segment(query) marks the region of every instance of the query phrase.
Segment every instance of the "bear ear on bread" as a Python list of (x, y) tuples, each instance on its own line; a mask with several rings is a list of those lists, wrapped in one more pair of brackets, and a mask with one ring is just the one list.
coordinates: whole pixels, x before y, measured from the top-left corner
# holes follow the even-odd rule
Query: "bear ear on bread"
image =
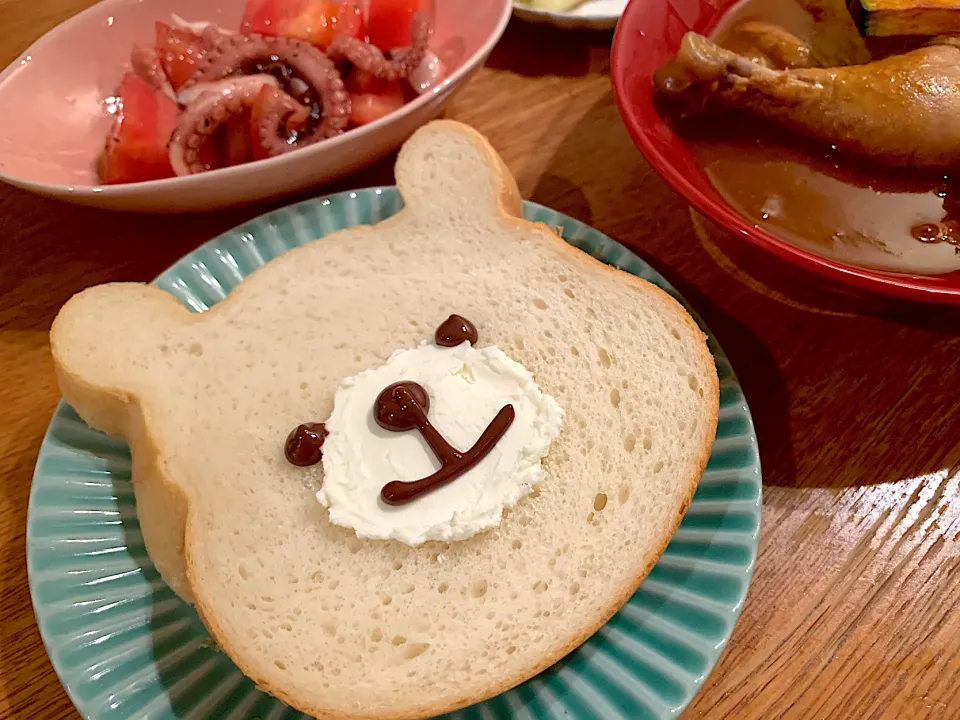
[(522, 201), (515, 179), (500, 157), (480, 133), (455, 121), (438, 120), (422, 127), (404, 144), (398, 156), (395, 171), (397, 186), (406, 204), (405, 214), (416, 214), (427, 222), (445, 225), (452, 219), (471, 215), (482, 218), (494, 218), (504, 214), (516, 217), (522, 216)]
[(88, 288), (73, 297), (63, 306), (50, 331), (51, 348), (60, 388), (65, 400), (81, 415), (86, 423), (108, 434), (123, 437), (132, 448), (134, 491), (137, 507), (152, 506), (159, 511), (139, 519), (144, 540), (153, 550), (151, 556), (159, 572), (184, 599), (191, 600), (189, 588), (177, 580), (185, 574), (183, 549), (187, 506), (186, 496), (176, 484), (149, 481), (166, 475), (155, 441), (147, 431), (148, 419), (141, 403), (148, 387), (162, 383), (171, 366), (163, 357), (174, 350), (176, 330), (200, 318), (182, 306), (174, 296), (156, 287), (138, 283), (111, 283)]
[[(184, 491), (175, 483), (155, 481), (167, 476), (156, 442), (147, 430), (149, 422), (142, 400), (150, 386), (162, 385), (172, 366), (163, 357), (175, 351), (177, 330), (201, 318), (183, 307), (174, 296), (156, 287), (139, 283), (110, 283), (89, 288), (72, 297), (62, 308), (50, 330), (51, 347), (60, 388), (64, 398), (88, 424), (108, 434), (123, 437), (132, 448), (134, 491), (137, 507), (151, 506), (158, 511), (140, 516), (140, 528), (154, 563), (160, 573), (180, 596), (189, 601), (193, 598), (185, 582), (184, 533), (188, 503)], [(197, 352), (196, 348), (186, 347), (185, 352)]]
[(149, 383), (163, 368), (164, 345), (172, 329), (188, 320), (191, 314), (170, 294), (158, 288), (138, 283), (110, 283), (86, 289), (73, 297), (63, 306), (51, 329), (51, 346), (60, 385), (66, 401), (75, 407), (83, 408), (88, 423), (111, 435), (119, 435), (128, 426), (127, 414), (138, 389)]

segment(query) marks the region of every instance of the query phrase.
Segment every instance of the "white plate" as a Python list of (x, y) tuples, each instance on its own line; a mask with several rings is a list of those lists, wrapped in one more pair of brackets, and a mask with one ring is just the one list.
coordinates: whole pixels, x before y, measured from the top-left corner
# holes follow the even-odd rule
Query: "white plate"
[(526, 4), (517, 1), (513, 2), (514, 13), (517, 17), (529, 22), (552, 25), (564, 29), (581, 29), (604, 30), (613, 29), (616, 25), (627, 4), (627, 0), (588, 0), (569, 12), (553, 12), (536, 9)]

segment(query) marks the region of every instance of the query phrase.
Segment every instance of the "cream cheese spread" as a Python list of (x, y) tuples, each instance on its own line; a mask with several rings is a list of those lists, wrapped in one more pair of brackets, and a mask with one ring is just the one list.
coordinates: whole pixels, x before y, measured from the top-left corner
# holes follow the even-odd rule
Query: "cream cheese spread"
[[(333, 412), (326, 423), (327, 436), (323, 446), (323, 485), (316, 498), (328, 508), (331, 523), (353, 529), (360, 538), (393, 539), (414, 546), (433, 540), (462, 540), (499, 525), (504, 509), (512, 507), (546, 477), (541, 463), (561, 428), (563, 412), (558, 403), (539, 389), (531, 373), (495, 346), (476, 348), (465, 342), (451, 349), (430, 344), (395, 352), (383, 365), (344, 380), (336, 393)], [(383, 388), (400, 381), (416, 381), (428, 392), (430, 421), (449, 443), (461, 451), (469, 450), (504, 405), (512, 403), (517, 417), (488, 455), (459, 478), (404, 505), (390, 506), (380, 499), (381, 488), (392, 480), (413, 481), (438, 471), (440, 463), (418, 431), (391, 432), (377, 425), (372, 409)]]

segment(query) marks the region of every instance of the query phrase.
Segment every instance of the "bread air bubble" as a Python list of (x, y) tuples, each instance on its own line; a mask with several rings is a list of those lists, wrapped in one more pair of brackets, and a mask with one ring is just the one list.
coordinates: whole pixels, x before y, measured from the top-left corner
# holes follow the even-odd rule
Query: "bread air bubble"
[(405, 657), (408, 659), (413, 659), (423, 654), (429, 649), (430, 645), (429, 643), (410, 643), (405, 649)]

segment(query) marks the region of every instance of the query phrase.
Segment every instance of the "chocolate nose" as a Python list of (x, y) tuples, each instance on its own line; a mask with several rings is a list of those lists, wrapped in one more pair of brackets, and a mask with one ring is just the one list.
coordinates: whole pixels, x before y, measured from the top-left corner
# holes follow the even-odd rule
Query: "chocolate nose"
[(378, 425), (387, 430), (398, 432), (410, 430), (418, 427), (423, 421), (429, 408), (429, 398), (424, 388), (417, 383), (403, 381), (391, 385), (385, 388), (378, 396), (375, 403), (374, 416)]

